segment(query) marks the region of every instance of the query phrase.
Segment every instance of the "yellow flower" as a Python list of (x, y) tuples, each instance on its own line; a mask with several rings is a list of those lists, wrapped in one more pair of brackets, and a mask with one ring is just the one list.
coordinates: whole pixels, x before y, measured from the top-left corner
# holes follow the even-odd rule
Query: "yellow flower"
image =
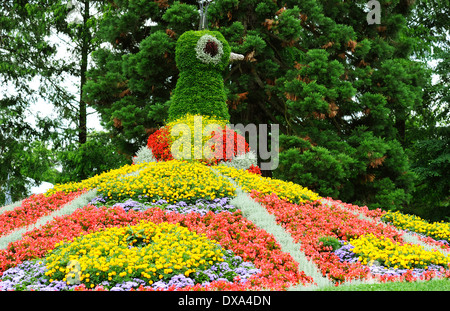
[(434, 250), (428, 251), (419, 245), (402, 243), (388, 239), (383, 237), (379, 238), (371, 234), (370, 234), (354, 239), (350, 240), (350, 244), (356, 246), (351, 251), (358, 255), (359, 261), (363, 261), (368, 258), (379, 261), (386, 267), (403, 268), (411, 269), (417, 266), (420, 267), (428, 266), (429, 264), (442, 265), (450, 262), (449, 256)]

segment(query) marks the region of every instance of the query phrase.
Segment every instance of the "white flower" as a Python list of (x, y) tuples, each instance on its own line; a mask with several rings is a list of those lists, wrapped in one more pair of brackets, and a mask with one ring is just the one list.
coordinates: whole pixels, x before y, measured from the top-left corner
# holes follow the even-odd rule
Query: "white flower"
[(257, 164), (257, 157), (255, 152), (254, 151), (250, 151), (244, 154), (238, 155), (232, 158), (231, 161), (223, 161), (218, 164), (220, 165), (224, 165), (229, 167), (233, 167), (237, 169), (241, 169), (246, 170), (252, 165), (256, 166)]
[(211, 63), (216, 65), (220, 62), (223, 55), (223, 45), (218, 39), (211, 35), (205, 34), (198, 40), (197, 45), (195, 49), (197, 58), (204, 63), (209, 64)]

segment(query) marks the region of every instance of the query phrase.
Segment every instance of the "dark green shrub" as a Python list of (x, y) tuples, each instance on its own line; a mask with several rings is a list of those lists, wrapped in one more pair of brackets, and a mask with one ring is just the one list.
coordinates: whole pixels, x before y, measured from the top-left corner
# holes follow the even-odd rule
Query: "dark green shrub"
[(321, 248), (324, 250), (334, 251), (341, 247), (341, 243), (340, 242), (337, 238), (330, 236), (326, 236), (319, 238), (319, 244), (322, 243)]

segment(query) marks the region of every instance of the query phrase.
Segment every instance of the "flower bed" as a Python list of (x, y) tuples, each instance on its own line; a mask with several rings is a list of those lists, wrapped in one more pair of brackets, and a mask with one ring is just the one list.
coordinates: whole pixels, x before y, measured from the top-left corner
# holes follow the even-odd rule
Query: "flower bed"
[(382, 220), (386, 222), (392, 223), (395, 227), (406, 230), (418, 233), (425, 236), (430, 237), (435, 240), (443, 242), (448, 245), (450, 241), (450, 224), (442, 222), (437, 222), (429, 223), (428, 221), (424, 220), (417, 216), (413, 215), (409, 215), (403, 214), (397, 211), (393, 212), (389, 211), (382, 216)]
[(358, 258), (358, 260), (364, 264), (371, 262), (376, 261), (381, 265), (385, 267), (392, 267), (395, 269), (399, 268), (408, 269), (421, 268), (426, 269), (430, 266), (438, 266), (445, 267), (450, 264), (450, 257), (436, 250), (425, 250), (422, 246), (408, 243), (404, 243), (381, 236), (375, 236), (372, 234), (367, 234), (351, 240), (348, 243), (354, 247), (350, 249)]
[(148, 163), (143, 163), (136, 165), (125, 165), (120, 168), (111, 170), (94, 176), (86, 179), (79, 182), (71, 182), (63, 184), (55, 184), (53, 188), (49, 189), (44, 195), (49, 196), (57, 192), (63, 192), (68, 193), (77, 191), (81, 189), (91, 190), (105, 184), (107, 181), (115, 179), (132, 174), (136, 174), (142, 168), (148, 165)]
[[(420, 269), (423, 263), (438, 264), (443, 268), (448, 266), (448, 257), (438, 252), (428, 252), (419, 246), (415, 246), (404, 243), (401, 236), (395, 228), (382, 223), (374, 224), (369, 221), (361, 219), (352, 213), (340, 208), (338, 204), (324, 205), (317, 201), (312, 203), (292, 204), (281, 199), (274, 194), (269, 196), (253, 191), (251, 195), (256, 200), (264, 205), (270, 213), (274, 214), (277, 221), (293, 236), (294, 240), (299, 241), (305, 254), (315, 262), (324, 275), (328, 277), (338, 284), (347, 281), (358, 279), (367, 279), (375, 276), (375, 270), (369, 269), (368, 265), (375, 260), (385, 263), (382, 259), (391, 256), (392, 260), (401, 262), (407, 258), (415, 261), (419, 260), (417, 265)], [(359, 246), (353, 250), (361, 256), (357, 260), (350, 260), (350, 257), (339, 256), (331, 246), (324, 246), (322, 240), (326, 236), (347, 242), (352, 249), (353, 243)], [(388, 256), (381, 251), (382, 245), (377, 248), (363, 238), (369, 236), (378, 241), (389, 241), (391, 248)], [(384, 275), (379, 278), (385, 281), (389, 280), (389, 276)], [(405, 266), (405, 268), (413, 268), (413, 266)], [(411, 274), (405, 274), (405, 278)]]
[(171, 211), (183, 214), (193, 213), (197, 213), (203, 216), (210, 211), (216, 213), (225, 211), (234, 212), (238, 209), (232, 205), (228, 204), (230, 199), (229, 197), (217, 198), (213, 200), (197, 199), (195, 203), (189, 204), (183, 201), (169, 204), (168, 202), (162, 199), (151, 203), (143, 203), (129, 199), (123, 202), (109, 201), (101, 196), (96, 197), (98, 198), (93, 199), (90, 203), (96, 206), (100, 207), (105, 205), (114, 207), (119, 206), (123, 208), (126, 211), (132, 210), (137, 211), (144, 211), (152, 207), (158, 206), (160, 208), (167, 211)]
[(11, 211), (6, 211), (0, 214), (0, 236), (4, 236), (13, 231), (19, 228), (33, 224), (40, 218), (49, 214), (59, 209), (85, 191), (79, 191), (67, 195), (63, 192), (58, 192), (48, 197), (42, 194), (35, 194), (23, 200), (20, 206), (16, 207)]
[[(279, 224), (300, 246), (300, 251), (317, 266), (319, 273), (313, 272), (314, 278), (322, 275), (336, 284), (354, 280), (368, 280), (374, 277), (382, 281), (428, 279), (432, 277), (449, 277), (449, 258), (440, 252), (405, 243), (402, 231), (382, 221), (388, 213), (328, 199), (321, 199), (317, 194), (299, 185), (265, 177), (245, 170), (226, 166), (210, 166), (197, 162), (184, 162), (172, 160), (125, 166), (80, 182), (56, 186), (45, 195), (38, 196), (40, 204), (34, 204), (35, 196), (23, 201), (22, 205), (30, 208), (20, 211), (29, 216), (29, 224), (35, 222), (43, 206), (62, 206), (87, 189), (97, 188), (97, 197), (84, 207), (76, 209), (72, 214), (53, 218), (50, 222), (23, 234), (21, 239), (11, 243), (0, 251), (0, 290), (258, 290), (262, 289), (281, 290), (297, 285), (305, 286), (315, 284), (312, 277), (305, 274), (293, 257), (302, 262), (302, 258), (288, 247), (292, 254), (283, 251), (275, 236), (258, 227), (244, 216), (230, 201), (240, 205), (235, 189), (229, 178), (276, 217), (273, 225)], [(163, 232), (166, 239), (152, 239), (157, 231)], [(274, 232), (270, 226), (262, 226), (270, 232)], [(110, 245), (107, 240), (119, 242)]]
[[(116, 284), (138, 278), (150, 285), (160, 280), (169, 281), (172, 277), (180, 274), (189, 277), (193, 275), (193, 280), (199, 283), (201, 275), (195, 275), (196, 271), (206, 270), (213, 265), (224, 261), (224, 252), (216, 242), (176, 224), (170, 224), (165, 222), (157, 224), (147, 221), (142, 221), (137, 226), (115, 227), (95, 232), (75, 238), (71, 243), (58, 243), (46, 258), (47, 277), (64, 281), (70, 284), (69, 279), (76, 279), (87, 286), (93, 288), (104, 281), (112, 282)], [(79, 269), (69, 266), (70, 261), (79, 265)]]
[[(215, 280), (203, 285), (192, 285), (192, 289), (208, 288), (213, 289), (233, 289), (237, 290), (266, 288), (275, 289), (282, 289), (296, 283), (309, 284), (313, 280), (298, 270), (298, 265), (289, 254), (283, 253), (273, 236), (255, 226), (238, 212), (231, 213), (225, 212), (214, 213), (210, 212), (203, 216), (196, 213), (190, 213), (185, 215), (173, 212), (167, 212), (157, 207), (152, 207), (144, 211), (124, 210), (121, 206), (99, 208), (92, 205), (88, 205), (67, 216), (57, 217), (51, 222), (38, 229), (33, 230), (24, 235), (22, 240), (11, 243), (6, 250), (0, 250), (0, 274), (9, 269), (39, 258), (45, 263), (49, 253), (81, 236), (98, 232), (103, 232), (104, 228), (125, 228), (137, 225), (142, 221), (149, 221), (155, 224), (167, 223), (176, 224), (200, 235), (204, 234), (208, 239), (215, 240), (221, 245), (222, 249), (231, 251), (234, 257), (239, 256), (243, 262), (248, 262), (258, 269), (259, 273), (248, 278), (247, 282), (240, 282), (241, 276), (232, 282), (221, 280)], [(64, 278), (50, 282), (50, 275), (39, 277), (43, 280), (42, 288), (68, 288), (61, 285)], [(91, 288), (93, 284), (95, 289), (107, 288), (103, 282), (108, 281), (108, 275), (101, 277), (94, 274), (97, 278), (95, 284), (90, 282), (86, 287), (80, 285), (77, 289)], [(171, 273), (167, 267), (159, 271), (166, 281)], [(148, 288), (138, 282), (139, 288), (143, 290), (154, 290), (153, 286)], [(48, 266), (46, 272), (51, 271), (57, 266)], [(125, 282), (132, 282), (133, 278), (121, 279)], [(12, 284), (7, 282), (9, 271), (5, 277), (5, 284)], [(165, 283), (166, 288), (170, 288), (169, 283)], [(172, 285), (171, 289), (176, 289), (177, 285)], [(61, 264), (58, 268), (67, 269)], [(40, 271), (46, 270), (40, 265)]]
[(176, 202), (180, 201), (193, 202), (199, 198), (208, 199), (214, 199), (220, 197), (233, 196), (235, 189), (228, 180), (219, 177), (206, 166), (196, 162), (184, 162), (173, 160), (165, 162), (141, 163), (143, 164), (125, 166), (121, 169), (115, 170), (90, 178), (85, 181), (78, 183), (70, 183), (62, 185), (56, 185), (53, 190), (49, 190), (46, 194), (51, 194), (56, 190), (68, 192), (75, 191), (81, 187), (88, 189), (97, 188), (98, 193), (111, 200), (120, 201), (125, 198), (133, 198), (140, 201), (153, 202), (163, 199), (169, 202)]
[[(196, 159), (208, 164), (217, 164), (223, 161), (231, 161), (234, 157), (245, 154), (250, 151), (249, 146), (244, 137), (233, 130), (226, 126), (226, 121), (214, 117), (189, 114), (169, 123), (165, 126), (159, 129), (148, 137), (147, 146), (152, 152), (157, 161), (162, 161), (189, 159)], [(183, 135), (190, 135), (187, 139), (182, 141), (189, 143), (190, 150), (178, 149), (176, 145), (174, 150), (172, 150), (173, 144), (177, 139), (183, 139)]]
[(218, 197), (230, 196), (234, 195), (235, 188), (226, 179), (218, 177), (207, 167), (199, 163), (191, 162), (181, 162), (173, 160), (173, 161), (158, 163), (151, 163), (141, 169), (138, 174), (134, 174), (114, 179), (113, 178), (106, 180), (97, 189), (98, 193), (103, 195), (110, 200), (120, 200), (123, 198), (134, 198), (148, 202), (155, 202), (158, 200), (163, 199), (169, 202), (176, 202), (180, 201), (193, 202), (199, 198), (210, 199), (214, 199)]

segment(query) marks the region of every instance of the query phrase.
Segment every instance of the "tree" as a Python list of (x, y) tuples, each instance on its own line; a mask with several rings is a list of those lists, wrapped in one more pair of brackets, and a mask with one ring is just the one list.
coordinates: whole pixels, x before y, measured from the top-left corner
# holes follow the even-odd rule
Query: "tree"
[(449, 60), (450, 56), (449, 49), (449, 27), (448, 18), (450, 8), (448, 0), (421, 0), (414, 8), (414, 14), (408, 21), (408, 29), (407, 34), (410, 39), (415, 41), (414, 48), (414, 57), (424, 62), (431, 64), (433, 80), (425, 85), (423, 101), (408, 122), (409, 132), (407, 133), (409, 142), (408, 149), (412, 164), (412, 171), (417, 175), (417, 184), (413, 195), (412, 204), (407, 208), (409, 212), (430, 220), (435, 221), (450, 217), (450, 213), (448, 209), (449, 199), (449, 180), (447, 174), (450, 157), (450, 152), (448, 139), (449, 123), (449, 102), (450, 97), (449, 88), (450, 75)]
[(86, 176), (85, 178), (91, 177), (106, 171), (120, 167), (131, 162), (130, 158), (125, 155), (118, 153), (115, 146), (112, 143), (108, 133), (104, 132), (93, 132), (88, 135), (85, 143), (81, 145), (71, 145), (65, 150), (58, 152), (57, 159), (61, 164), (61, 174), (56, 175), (55, 182), (59, 183), (75, 182), (80, 180), (80, 176)]
[(164, 1), (118, 1), (111, 3), (104, 13), (104, 18), (96, 35), (102, 41), (111, 44), (112, 48), (104, 47), (97, 49), (92, 56), (96, 67), (88, 71), (88, 80), (84, 89), (86, 96), (86, 101), (91, 105), (101, 114), (103, 126), (114, 133), (114, 137), (121, 147), (122, 152), (132, 155), (142, 146), (150, 134), (163, 124), (167, 116), (167, 111), (169, 106), (167, 102), (176, 83), (177, 70), (174, 59), (175, 39), (175, 32), (165, 28), (163, 16), (175, 18), (175, 28), (187, 30), (197, 23), (198, 13), (194, 6), (180, 5), (179, 15), (174, 13), (170, 15), (166, 10), (169, 5)]
[[(28, 189), (32, 182), (64, 180), (69, 177), (59, 176), (54, 167), (58, 159), (69, 161), (60, 163), (64, 169), (70, 165), (68, 151), (85, 158), (78, 162), (79, 179), (86, 178), (91, 172), (87, 168), (92, 168), (87, 160), (91, 154), (98, 154), (95, 150), (79, 147), (87, 142), (87, 106), (83, 99), (82, 88), (85, 83), (90, 53), (95, 46), (95, 39), (92, 35), (96, 30), (96, 20), (102, 16), (97, 13), (104, 1), (88, 0), (79, 1), (71, 0), (50, 1), (46, 0), (32, 0), (26, 1), (13, 0), (1, 2), (1, 47), (0, 72), (2, 87), (15, 90), (10, 94), (3, 91), (1, 124), (8, 124), (12, 129), (3, 129), (1, 143), (7, 151), (2, 152), (2, 162), (5, 166), (0, 174), (0, 186), (11, 188), (11, 183), (22, 186), (14, 186), (13, 197), (22, 197), (28, 194), (24, 189)], [(27, 116), (30, 105), (42, 100), (53, 105), (58, 113), (58, 118), (52, 120), (48, 118), (40, 118), (39, 114), (33, 116), (36, 121), (35, 125), (28, 124)], [(70, 76), (78, 79), (79, 97), (63, 84)], [(116, 153), (112, 145), (108, 144), (112, 149), (107, 152), (103, 149), (103, 159), (110, 164), (109, 158), (114, 158)], [(67, 55), (63, 60), (57, 54), (61, 48), (60, 42), (64, 42)], [(38, 83), (36, 88), (29, 87), (31, 79)], [(22, 132), (17, 132), (14, 128), (22, 129)], [(70, 16), (76, 18), (70, 22)], [(73, 179), (73, 172), (68, 175)], [(96, 134), (92, 139), (100, 137)], [(29, 152), (36, 153), (30, 156)]]
[[(61, 73), (58, 69), (64, 70), (64, 65), (56, 66), (57, 61), (52, 58), (56, 52), (56, 47), (45, 39), (51, 33), (50, 24), (41, 22), (47, 18), (43, 6), (50, 4), (44, 1), (40, 3), (24, 1), (11, 1), (1, 1), (0, 8), (0, 81), (2, 92), (0, 100), (0, 204), (5, 203), (6, 193), (14, 201), (29, 195), (28, 190), (30, 186), (35, 185), (52, 177), (45, 173), (52, 167), (48, 157), (47, 146), (41, 142), (52, 136), (55, 122), (35, 115), (37, 127), (28, 123), (27, 117), (31, 114), (29, 109), (31, 103), (35, 101), (37, 97), (47, 94), (47, 86), (52, 83), (50, 77)], [(37, 78), (44, 82), (37, 90), (32, 88), (30, 81)], [(34, 25), (31, 29), (28, 25)]]
[[(65, 170), (65, 176), (61, 177), (63, 179), (74, 179), (74, 172), (77, 172), (77, 179), (81, 180), (87, 178), (90, 174), (92, 166), (89, 162), (93, 155), (97, 155), (97, 151), (84, 146), (87, 142), (88, 137), (87, 118), (87, 103), (86, 103), (83, 89), (87, 81), (87, 71), (89, 67), (89, 57), (92, 51), (98, 46), (93, 35), (97, 30), (97, 25), (98, 19), (101, 19), (101, 10), (103, 6), (103, 1), (87, 0), (82, 0), (78, 1), (70, 0), (66, 5), (63, 0), (55, 4), (53, 11), (56, 11), (65, 5), (69, 11), (63, 11), (62, 15), (68, 23), (64, 23), (56, 29), (62, 34), (67, 35), (73, 43), (73, 48), (70, 52), (74, 55), (76, 60), (72, 65), (72, 74), (79, 79), (79, 96), (77, 102), (77, 108), (70, 110), (72, 114), (76, 111), (73, 119), (77, 125), (77, 133), (78, 138), (76, 143), (72, 140), (59, 157), (62, 162), (63, 167), (70, 167), (74, 164), (73, 159), (78, 158), (76, 162), (78, 166), (72, 171)], [(105, 154), (114, 158), (115, 149), (113, 149)], [(90, 140), (100, 137), (95, 134)], [(91, 141), (89, 145), (93, 146), (96, 144)], [(64, 164), (64, 160), (69, 162)], [(109, 144), (108, 146), (113, 147)]]

